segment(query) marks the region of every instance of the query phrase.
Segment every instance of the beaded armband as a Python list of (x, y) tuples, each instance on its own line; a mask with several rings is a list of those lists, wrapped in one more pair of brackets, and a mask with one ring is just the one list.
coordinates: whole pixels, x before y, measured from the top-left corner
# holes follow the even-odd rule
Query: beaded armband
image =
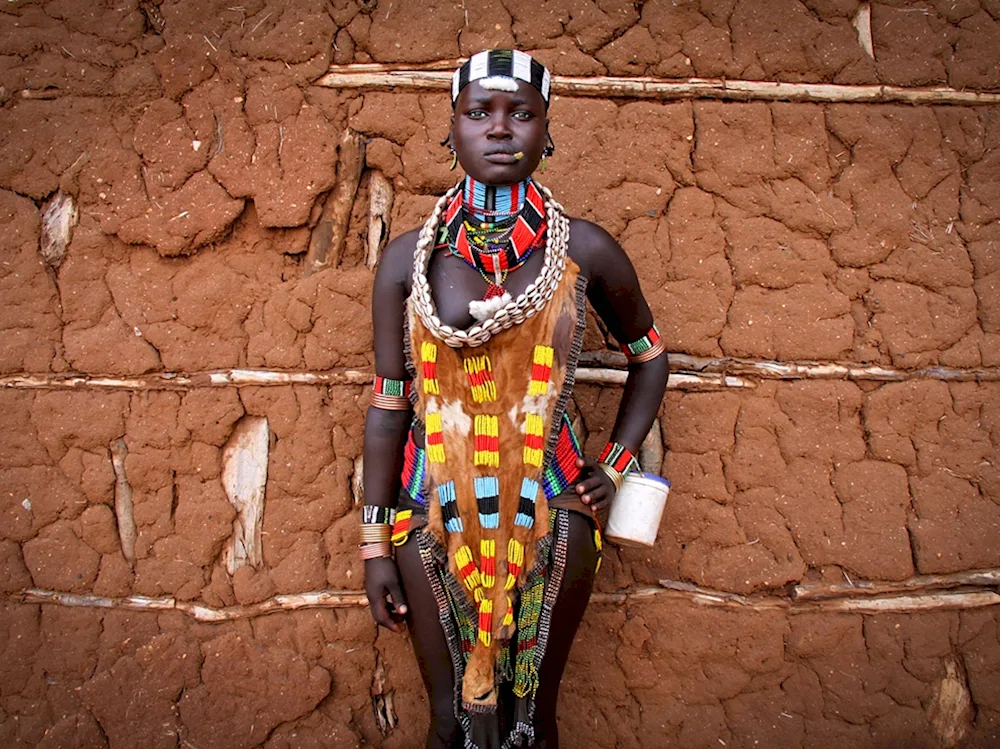
[(606, 473), (615, 485), (616, 491), (621, 489), (626, 475), (638, 464), (635, 457), (627, 448), (616, 442), (609, 442), (605, 447), (598, 460), (599, 467)]
[(362, 511), (362, 524), (383, 524), (391, 526), (395, 521), (396, 512), (395, 508), (370, 505), (364, 505)]
[(385, 410), (409, 410), (411, 406), (409, 396), (412, 384), (412, 380), (400, 380), (383, 377), (376, 375), (374, 379), (370, 402), (371, 406)]
[(664, 352), (665, 348), (657, 328), (654, 324), (644, 337), (632, 342), (624, 344), (621, 347), (629, 363), (640, 363), (652, 360)]

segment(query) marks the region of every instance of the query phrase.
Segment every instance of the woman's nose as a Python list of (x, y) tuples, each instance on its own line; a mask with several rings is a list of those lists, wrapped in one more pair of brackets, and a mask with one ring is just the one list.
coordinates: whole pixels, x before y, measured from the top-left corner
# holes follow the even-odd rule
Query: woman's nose
[(487, 134), (489, 138), (500, 139), (509, 139), (512, 135), (505, 116), (499, 115), (494, 115), (490, 120), (490, 126)]

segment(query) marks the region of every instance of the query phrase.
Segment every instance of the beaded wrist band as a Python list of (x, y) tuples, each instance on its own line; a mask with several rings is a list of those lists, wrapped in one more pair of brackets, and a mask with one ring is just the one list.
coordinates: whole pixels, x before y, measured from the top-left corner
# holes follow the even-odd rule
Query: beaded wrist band
[[(620, 476), (622, 483), (627, 474), (636, 467), (637, 462), (633, 454), (626, 448), (622, 445), (616, 442), (609, 442), (605, 447), (598, 460), (599, 464), (602, 469), (609, 468)], [(620, 489), (620, 485), (616, 485), (616, 489)]]
[(359, 547), (361, 560), (367, 560), (390, 557), (391, 556), (390, 545), (388, 541), (384, 542), (363, 544)]
[(371, 406), (385, 410), (409, 410), (411, 406), (409, 395), (412, 384), (412, 380), (400, 380), (383, 377), (376, 375), (374, 379), (370, 400)]
[(396, 512), (395, 508), (370, 505), (363, 505), (362, 524), (392, 525), (395, 521)]
[(654, 324), (646, 335), (639, 339), (630, 343), (623, 344), (621, 348), (629, 363), (640, 363), (652, 360), (664, 352), (665, 348), (657, 328)]

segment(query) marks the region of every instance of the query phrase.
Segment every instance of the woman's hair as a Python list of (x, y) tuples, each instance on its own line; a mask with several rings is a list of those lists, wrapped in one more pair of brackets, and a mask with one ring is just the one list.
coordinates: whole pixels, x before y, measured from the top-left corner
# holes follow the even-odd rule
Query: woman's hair
[(494, 90), (516, 91), (518, 79), (527, 82), (539, 91), (547, 108), (549, 104), (550, 84), (550, 74), (547, 68), (529, 55), (518, 50), (498, 49), (482, 51), (474, 55), (455, 71), (452, 82), (452, 103), (454, 107), (461, 92), (469, 83), (478, 80), (483, 88)]

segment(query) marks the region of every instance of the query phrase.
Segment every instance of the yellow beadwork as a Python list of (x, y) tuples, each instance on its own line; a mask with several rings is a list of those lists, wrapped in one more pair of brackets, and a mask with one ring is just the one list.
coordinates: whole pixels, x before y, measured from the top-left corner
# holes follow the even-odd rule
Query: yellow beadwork
[(515, 587), (520, 570), (524, 562), (524, 548), (522, 543), (514, 538), (509, 538), (507, 555), (508, 573), (505, 585), (505, 590), (510, 591)]
[(541, 448), (544, 429), (544, 421), (541, 415), (527, 413), (525, 419), (525, 445), (523, 451), (523, 463), (540, 469), (544, 459), (544, 452)]
[(475, 416), (474, 425), (474, 465), (495, 468), (499, 468), (498, 417), (494, 415), (479, 414)]
[(437, 345), (431, 342), (424, 341), (421, 345), (421, 355), (423, 379), (423, 389), (424, 393), (438, 395), (440, 392), (436, 369)]
[(598, 553), (598, 557), (595, 569), (595, 574), (599, 572), (603, 558), (602, 548), (603, 548), (602, 536), (600, 530), (596, 529), (594, 531), (594, 539), (595, 547)]
[(512, 600), (510, 596), (507, 597), (507, 610), (504, 616), (501, 624), (505, 627), (512, 625), (514, 620), (513, 617), (513, 605)]
[(441, 414), (437, 412), (431, 412), (426, 414), (426, 436), (425, 445), (428, 462), (436, 463), (445, 463), (445, 452), (443, 443), (442, 424)]
[(495, 573), (496, 541), (493, 539), (481, 539), (480, 544), (480, 581), (482, 586), (487, 589), (492, 588), (495, 583)]
[(460, 578), (469, 591), (476, 591), (480, 584), (480, 577), (479, 572), (474, 562), (471, 549), (468, 545), (463, 545), (456, 551), (455, 556), (456, 565), (458, 569)]
[(479, 640), (487, 647), (491, 644), (492, 628), (492, 621), (493, 605), (491, 599), (485, 598), (479, 602), (479, 613), (478, 632)]
[(487, 355), (466, 357), (464, 361), (464, 369), (468, 377), (474, 401), (478, 403), (495, 402), (497, 398), (496, 384), (493, 379), (491, 362)]
[(533, 396), (546, 394), (548, 391), (549, 380), (553, 363), (553, 348), (549, 346), (539, 345), (534, 346), (532, 373), (529, 389), (529, 395)]

